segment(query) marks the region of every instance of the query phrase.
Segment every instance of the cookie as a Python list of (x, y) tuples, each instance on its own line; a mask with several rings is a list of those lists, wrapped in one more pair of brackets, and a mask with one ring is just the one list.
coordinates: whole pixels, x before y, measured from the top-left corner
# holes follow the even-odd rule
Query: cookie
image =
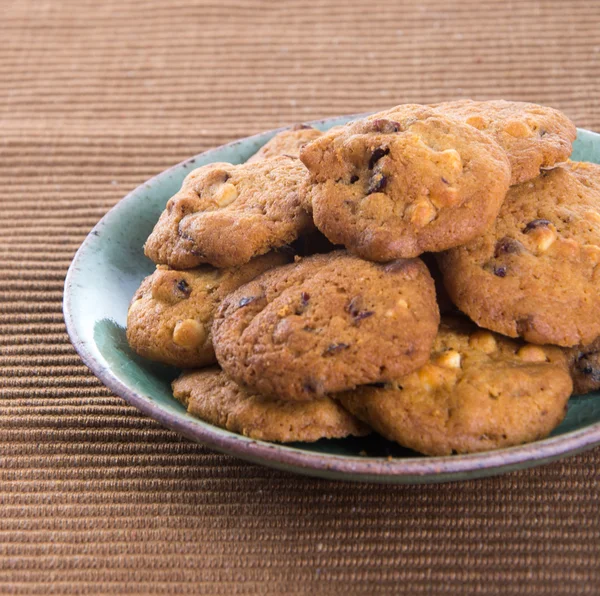
[(413, 257), (427, 251), (436, 252), (465, 243), (483, 232), (495, 218), (508, 188), (510, 177), (510, 167), (505, 153), (490, 136), (425, 106), (405, 105), (351, 123), (321, 137), (301, 149), (300, 158), (311, 173), (310, 181), (302, 187), (302, 204), (311, 204), (315, 224), (331, 241), (368, 260), (379, 261)]
[(256, 153), (245, 162), (250, 163), (272, 157), (276, 156), (285, 155), (291, 157), (298, 158), (300, 150), (304, 145), (320, 137), (324, 133), (307, 125), (299, 124), (288, 130), (282, 131), (276, 135), (269, 141)]
[(397, 261), (382, 265), (366, 262), (343, 251), (307, 257), (294, 264), (265, 273), (228, 296), (219, 308), (213, 324), (213, 336), (218, 363), (234, 379), (269, 397), (293, 400), (309, 400), (322, 395), (351, 388), (361, 384), (387, 380), (415, 369), (426, 361), (437, 330), (439, 319), (433, 282), (424, 264), (418, 259)]
[(215, 311), (225, 296), (266, 270), (290, 262), (286, 254), (271, 252), (238, 267), (219, 270), (207, 265), (184, 271), (176, 271), (160, 265), (155, 272), (144, 280), (131, 301), (127, 323), (127, 339), (133, 350), (145, 358), (183, 368), (201, 367), (216, 362), (212, 344), (211, 327)]
[(469, 322), (453, 318), (443, 318), (431, 355), (430, 361), (418, 370), (384, 387), (365, 387), (335, 396), (345, 408), (385, 437), (413, 450), (430, 455), (477, 452), (516, 445), (540, 439), (548, 435), (563, 419), (572, 386), (563, 351), (558, 348), (526, 345), (477, 328)]
[(350, 435), (363, 436), (369, 433), (370, 429), (351, 415), (332, 399), (327, 397), (322, 397), (306, 402), (290, 402), (269, 399), (241, 387), (229, 378), (216, 366), (207, 369), (183, 373), (172, 385), (175, 398), (185, 405), (189, 413), (207, 422), (230, 431), (258, 440), (282, 442), (313, 442), (323, 438), (342, 438)]
[(570, 366), (570, 370), (574, 388), (573, 390), (575, 394), (585, 394), (600, 389), (600, 337), (590, 344), (585, 346), (578, 346), (567, 351)]
[(534, 180), (510, 188), (497, 220), (487, 232), (464, 246), (450, 250), (439, 257), (445, 285), (453, 302), (479, 325), (511, 337), (519, 336), (533, 343), (569, 346), (589, 344), (600, 335), (600, 214), (600, 166), (586, 163), (571, 163), (544, 173)]
[(311, 218), (301, 207), (297, 189), (307, 172), (297, 159), (279, 156), (248, 164), (234, 165), (223, 163), (210, 164), (193, 171), (185, 180), (181, 189), (169, 202), (145, 245), (145, 254), (157, 263), (167, 264), (176, 269), (189, 269), (205, 262), (218, 267), (230, 267), (247, 263), (251, 258), (294, 241), (302, 232), (313, 229)]
[(492, 135), (499, 144), (506, 152), (511, 165), (511, 184), (517, 184), (537, 177), (543, 168), (550, 168), (568, 159), (572, 150), (572, 144), (577, 134), (575, 125), (561, 112), (555, 109), (530, 103), (513, 102), (501, 100), (483, 101), (475, 101), (467, 99), (436, 104), (433, 107), (452, 117), (458, 118), (480, 130)]

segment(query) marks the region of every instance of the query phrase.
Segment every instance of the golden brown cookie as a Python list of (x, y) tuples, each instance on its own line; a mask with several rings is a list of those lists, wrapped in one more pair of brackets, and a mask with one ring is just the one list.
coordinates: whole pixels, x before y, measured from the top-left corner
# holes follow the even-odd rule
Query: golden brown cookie
[(297, 189), (306, 175), (305, 167), (296, 159), (279, 156), (247, 164), (236, 165), (217, 163), (198, 168), (186, 178), (181, 189), (169, 202), (145, 245), (145, 254), (154, 261), (179, 269), (191, 268), (207, 262), (217, 267), (230, 267), (246, 263), (253, 257), (293, 241), (303, 232), (313, 228), (311, 219), (301, 207)]
[(567, 354), (569, 359), (571, 376), (573, 381), (574, 388), (573, 390), (575, 394), (585, 394), (600, 389), (600, 337), (589, 345), (573, 347), (567, 350)]
[(435, 252), (465, 243), (483, 232), (495, 218), (508, 188), (510, 167), (505, 153), (491, 137), (457, 120), (452, 119), (426, 106), (404, 105), (346, 125), (324, 135), (303, 148), (300, 157), (311, 174), (310, 182), (302, 187), (303, 204), (311, 203), (316, 226), (335, 244), (344, 245), (352, 252), (366, 259), (380, 261), (417, 256), (426, 251)]
[(586, 163), (571, 163), (544, 173), (534, 180), (511, 188), (496, 221), (485, 234), (461, 247), (447, 251), (439, 259), (446, 288), (453, 302), (479, 325), (511, 337), (520, 336), (533, 343), (569, 346), (592, 343), (600, 334), (600, 190), (600, 166)]
[(561, 112), (555, 109), (530, 103), (503, 101), (505, 100), (475, 101), (467, 99), (441, 103), (433, 106), (447, 115), (458, 118), (480, 130), (492, 135), (507, 154), (512, 170), (511, 184), (517, 184), (536, 177), (542, 168), (550, 168), (568, 159), (572, 150), (572, 144), (577, 134), (575, 125)]
[(444, 317), (428, 363), (418, 370), (385, 387), (365, 387), (335, 396), (345, 408), (385, 437), (413, 450), (430, 455), (476, 452), (521, 444), (545, 437), (563, 420), (572, 387), (564, 353), (558, 348), (526, 345), (477, 328), (467, 321)]
[(238, 267), (220, 270), (209, 266), (183, 271), (176, 271), (160, 265), (153, 274), (145, 278), (131, 301), (127, 324), (127, 338), (132, 349), (143, 357), (175, 366), (185, 368), (201, 367), (216, 362), (212, 344), (211, 327), (214, 314), (222, 299), (228, 294), (266, 270), (289, 262), (289, 258), (281, 253), (272, 252), (255, 258), (248, 263)]
[(300, 150), (303, 146), (321, 136), (323, 133), (316, 129), (306, 125), (298, 124), (287, 130), (281, 132), (276, 135), (269, 141), (256, 153), (245, 162), (250, 163), (274, 156), (285, 155), (291, 157), (298, 158)]
[(324, 255), (315, 255), (264, 274), (240, 288), (224, 300), (215, 318), (213, 332), (216, 355), (221, 366), (232, 378), (267, 396), (293, 400), (311, 400), (316, 396), (347, 389), (361, 384), (388, 380), (415, 369), (426, 361), (437, 330), (439, 319), (433, 282), (424, 264), (418, 259), (396, 261), (383, 265), (367, 262), (340, 250)]
[(217, 366), (206, 369), (184, 373), (172, 383), (175, 398), (187, 407), (189, 413), (209, 423), (233, 432), (258, 440), (282, 442), (313, 442), (323, 438), (342, 438), (350, 435), (363, 436), (369, 433), (370, 429), (351, 415), (332, 399), (327, 397), (322, 397), (302, 403), (268, 399), (241, 387), (233, 381)]

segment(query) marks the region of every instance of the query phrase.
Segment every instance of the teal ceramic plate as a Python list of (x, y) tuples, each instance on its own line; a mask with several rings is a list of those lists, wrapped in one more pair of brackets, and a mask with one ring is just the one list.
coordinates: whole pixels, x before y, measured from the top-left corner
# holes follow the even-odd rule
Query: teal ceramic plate
[[(157, 421), (191, 439), (223, 452), (254, 462), (298, 473), (337, 479), (396, 483), (437, 482), (487, 476), (544, 463), (590, 448), (600, 443), (600, 394), (572, 398), (566, 419), (548, 439), (523, 446), (471, 455), (427, 458), (376, 437), (338, 440), (323, 440), (313, 444), (281, 445), (252, 440), (212, 426), (188, 415), (183, 407), (171, 395), (170, 382), (178, 372), (147, 361), (135, 355), (128, 347), (125, 334), (126, 315), (130, 299), (143, 278), (154, 270), (154, 265), (144, 256), (142, 247), (169, 198), (179, 189), (183, 179), (194, 168), (216, 161), (243, 163), (278, 131), (270, 131), (208, 151), (173, 167), (140, 186), (122, 200), (95, 226), (78, 251), (68, 272), (64, 300), (64, 311), (68, 332), (75, 347), (85, 363), (112, 391)], [(600, 135), (580, 129), (572, 159), (600, 162)], [(323, 130), (353, 119), (342, 117), (311, 123)]]

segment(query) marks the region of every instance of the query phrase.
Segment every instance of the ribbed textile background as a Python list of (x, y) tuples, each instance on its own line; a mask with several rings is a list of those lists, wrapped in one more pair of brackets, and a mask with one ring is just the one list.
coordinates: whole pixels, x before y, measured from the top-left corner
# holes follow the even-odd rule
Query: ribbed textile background
[(287, 475), (211, 452), (160, 427), (104, 388), (79, 360), (66, 335), (61, 310), (63, 279), (71, 258), (89, 230), (124, 194), (156, 173), (186, 157), (235, 138), (296, 121), (381, 108), (403, 102), (431, 102), (457, 97), (502, 97), (548, 103), (565, 110), (580, 126), (600, 129), (600, 3), (591, 1), (428, 0), (417, 2), (306, 0), (103, 0), (1, 0), (0, 15), (0, 592), (10, 594), (519, 594), (600, 594), (599, 449), (543, 468), (486, 480), (435, 486), (396, 487), (325, 482)]

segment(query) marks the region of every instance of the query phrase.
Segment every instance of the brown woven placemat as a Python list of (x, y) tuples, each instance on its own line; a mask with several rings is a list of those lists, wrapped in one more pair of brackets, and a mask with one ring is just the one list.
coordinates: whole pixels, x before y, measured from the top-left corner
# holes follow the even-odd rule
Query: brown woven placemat
[(68, 340), (60, 311), (64, 276), (75, 250), (98, 219), (128, 191), (162, 169), (190, 155), (238, 137), (283, 124), (337, 114), (359, 112), (410, 101), (427, 102), (462, 96), (513, 98), (548, 103), (565, 110), (581, 126), (600, 129), (600, 4), (588, 1), (429, 0), (420, 2), (185, 0), (4, 1), (0, 3), (0, 577), (0, 593), (37, 594), (205, 593), (210, 594), (600, 594), (599, 449), (543, 468), (486, 480), (444, 485), (397, 487), (326, 482), (291, 476), (217, 454), (165, 430), (107, 391), (79, 360)]

